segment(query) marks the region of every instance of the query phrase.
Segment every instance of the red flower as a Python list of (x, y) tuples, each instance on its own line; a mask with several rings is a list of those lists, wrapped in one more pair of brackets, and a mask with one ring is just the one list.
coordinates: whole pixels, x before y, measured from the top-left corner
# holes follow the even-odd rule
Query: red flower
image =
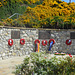
[(73, 55), (69, 54), (70, 57), (73, 57), (71, 56)]
[(72, 57), (72, 55), (69, 56)]
[(60, 53), (56, 53), (54, 54), (58, 54)]
[(46, 60), (46, 57), (45, 58)]

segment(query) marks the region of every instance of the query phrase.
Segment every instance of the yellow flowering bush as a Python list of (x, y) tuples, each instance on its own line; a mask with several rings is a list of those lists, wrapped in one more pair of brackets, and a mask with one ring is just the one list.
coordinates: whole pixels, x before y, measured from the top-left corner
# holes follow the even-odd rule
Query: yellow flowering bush
[(23, 23), (25, 24), (30, 22), (30, 20), (28, 18), (26, 21), (25, 19)]
[(3, 21), (3, 24), (9, 26), (7, 25), (11, 25), (13, 21), (12, 19), (8, 18), (4, 20), (5, 19), (2, 19)]
[(7, 5), (7, 1), (5, 0), (3, 0), (3, 5)]
[[(31, 11), (31, 10), (35, 12), (34, 14), (36, 14), (38, 17), (39, 20), (44, 19), (50, 17), (50, 16), (65, 16), (66, 15), (66, 16), (69, 16), (70, 14), (75, 12), (74, 9), (72, 10), (72, 6), (70, 8), (69, 5), (66, 2), (63, 2), (58, 4), (55, 0), (52, 5), (56, 4), (56, 5), (59, 5), (56, 7), (53, 8), (52, 6), (50, 7), (50, 4), (53, 2), (51, 0), (45, 0), (43, 1), (42, 5), (37, 5), (36, 7), (33, 8), (29, 8), (28, 6), (27, 11)], [(69, 10), (67, 9), (67, 5), (69, 9), (71, 9), (71, 10)], [(62, 6), (62, 5), (64, 5)], [(49, 1), (49, 2), (48, 1)], [(65, 6), (64, 6), (65, 5)], [(74, 8), (74, 7), (73, 8)], [(72, 11), (71, 10), (72, 10)], [(38, 15), (37, 14), (38, 14)]]
[[(60, 0), (43, 0), (43, 3), (39, 5), (35, 6), (37, 7), (32, 8), (28, 6), (26, 12), (21, 16), (17, 19), (17, 21), (21, 21), (24, 25), (27, 24), (32, 25), (32, 27), (42, 27), (43, 24), (46, 28), (46, 26), (47, 24), (53, 26), (61, 24), (74, 24), (75, 22), (75, 17), (72, 17), (69, 15), (74, 14), (75, 16), (74, 12), (75, 14), (75, 3), (74, 2), (70, 3), (65, 2)], [(22, 4), (22, 1), (25, 1), (29, 3), (29, 4), (33, 4), (37, 2), (37, 1), (41, 1), (39, 0), (17, 0), (15, 1), (17, 2), (21, 2)], [(10, 23), (12, 23), (12, 20), (7, 19), (6, 21)], [(48, 18), (52, 19), (50, 21), (46, 21), (47, 17)], [(56, 20), (53, 20), (56, 15), (57, 17), (58, 15), (59, 19), (57, 18), (54, 19)], [(15, 0), (11, 0), (13, 3)], [(57, 21), (60, 20), (60, 22)], [(63, 23), (64, 22), (66, 23)]]
[(9, 18), (8, 19), (7, 17), (6, 22), (12, 23), (13, 20)]
[(4, 25), (0, 20), (0, 26), (4, 26)]

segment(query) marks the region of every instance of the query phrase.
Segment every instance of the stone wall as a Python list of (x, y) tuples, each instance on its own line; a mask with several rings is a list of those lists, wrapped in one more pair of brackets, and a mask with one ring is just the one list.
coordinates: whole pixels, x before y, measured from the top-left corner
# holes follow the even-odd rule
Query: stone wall
[[(15, 56), (20, 56), (28, 54), (30, 54), (30, 53), (35, 51), (35, 46), (34, 41), (39, 38), (38, 37), (39, 33), (38, 35), (39, 30), (50, 30), (51, 33), (50, 38), (51, 39), (55, 39), (55, 43), (52, 48), (51, 50), (52, 52), (55, 51), (68, 53), (75, 54), (75, 39), (71, 39), (72, 41), (72, 44), (68, 46), (67, 46), (65, 42), (66, 42), (67, 39), (70, 39), (70, 31), (71, 32), (75, 32), (75, 30), (64, 30), (60, 29), (62, 30), (56, 29), (57, 30), (49, 29), (42, 29), (28, 28), (30, 29), (26, 28), (16, 28), (12, 27), (14, 28), (10, 27), (0, 27), (0, 59), (4, 59)], [(11, 31), (20, 31), (20, 38), (18, 39), (13, 39), (13, 45), (10, 47), (8, 44), (8, 40), (11, 39)], [(46, 46), (42, 46), (42, 43), (41, 43), (43, 39), (38, 39), (40, 40), (40, 51), (47, 51), (49, 48), (49, 43), (47, 44)], [(21, 38), (25, 39), (25, 44), (23, 45), (20, 44), (20, 40)], [(49, 41), (49, 39), (45, 39), (43, 40), (47, 40), (49, 42)]]

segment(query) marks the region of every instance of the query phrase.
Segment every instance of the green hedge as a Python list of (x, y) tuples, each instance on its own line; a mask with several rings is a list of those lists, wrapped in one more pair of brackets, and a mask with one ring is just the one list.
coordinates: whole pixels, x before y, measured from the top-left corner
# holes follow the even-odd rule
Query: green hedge
[(47, 54), (43, 52), (41, 53), (33, 53), (29, 56), (31, 57), (26, 57), (23, 62), (23, 64), (16, 66), (16, 70), (15, 73), (14, 71), (15, 75), (75, 75), (75, 60), (74, 60), (70, 57), (63, 58), (59, 58), (53, 57), (49, 59), (49, 54)]

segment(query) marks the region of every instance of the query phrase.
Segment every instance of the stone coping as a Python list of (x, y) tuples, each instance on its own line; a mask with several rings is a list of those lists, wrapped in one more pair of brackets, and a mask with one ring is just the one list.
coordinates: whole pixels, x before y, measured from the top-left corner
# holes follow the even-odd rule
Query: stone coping
[(65, 31), (70, 30), (71, 31), (75, 31), (75, 29), (54, 29), (42, 28), (30, 28), (20, 27), (16, 27), (4, 26), (0, 26), (0, 28), (4, 28), (11, 29), (25, 29), (30, 30), (28, 29), (33, 30), (37, 30), (35, 29), (42, 30), (53, 30), (60, 31), (64, 30)]

